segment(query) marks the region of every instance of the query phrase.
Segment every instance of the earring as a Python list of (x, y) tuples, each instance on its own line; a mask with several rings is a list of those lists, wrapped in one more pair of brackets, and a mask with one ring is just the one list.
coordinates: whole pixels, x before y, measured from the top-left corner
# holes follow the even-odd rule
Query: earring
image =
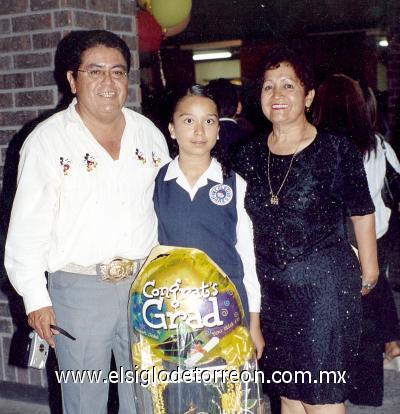
[(305, 108), (306, 112), (306, 113), (310, 113), (310, 106), (306, 106), (306, 110)]

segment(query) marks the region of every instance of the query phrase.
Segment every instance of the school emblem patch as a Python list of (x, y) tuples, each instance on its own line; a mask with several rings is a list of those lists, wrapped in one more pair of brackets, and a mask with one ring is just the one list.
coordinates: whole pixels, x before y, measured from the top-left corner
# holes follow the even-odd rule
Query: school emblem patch
[(223, 206), (229, 204), (231, 201), (233, 197), (233, 192), (232, 188), (228, 185), (222, 184), (217, 184), (210, 189), (209, 194), (210, 199), (214, 204)]

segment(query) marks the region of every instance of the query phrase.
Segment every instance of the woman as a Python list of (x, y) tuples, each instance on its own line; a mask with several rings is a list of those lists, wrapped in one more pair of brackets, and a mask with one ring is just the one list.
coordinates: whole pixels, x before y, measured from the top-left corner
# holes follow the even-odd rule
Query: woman
[[(282, 414), (313, 413), (336, 414), (345, 413), (344, 402), (348, 394), (348, 374), (357, 352), (360, 328), (361, 294), (368, 294), (374, 287), (378, 274), (374, 220), (374, 208), (369, 193), (361, 156), (357, 148), (345, 139), (334, 135), (320, 133), (306, 119), (305, 111), (309, 109), (314, 97), (313, 81), (309, 68), (295, 52), (283, 45), (270, 51), (265, 62), (261, 100), (262, 111), (272, 123), (273, 129), (270, 134), (250, 143), (234, 158), (236, 170), (247, 180), (246, 208), (253, 222), (258, 272), (262, 293), (261, 314), (262, 328), (266, 343), (264, 365), (274, 391), (281, 396)], [(358, 243), (361, 267), (347, 240), (345, 226), (345, 215), (349, 215), (353, 222)], [(322, 371), (336, 371), (336, 380), (323, 378)]]
[(388, 229), (391, 210), (385, 206), (382, 197), (386, 167), (386, 161), (385, 150), (388, 158), (396, 169), (400, 172), (400, 165), (394, 152), (388, 143), (383, 143), (383, 138), (375, 133), (376, 111), (376, 101), (371, 88), (365, 88), (364, 94), (358, 83), (346, 75), (339, 74), (329, 77), (320, 85), (314, 111), (314, 121), (319, 127), (338, 132), (343, 134), (358, 147), (363, 157), (369, 188), (376, 210), (376, 233), (380, 274), (377, 285), (371, 294), (363, 298), (362, 303), (363, 316), (362, 333), (356, 367), (354, 371), (350, 401), (356, 404), (376, 406), (382, 405), (383, 397), (383, 360), (382, 355), (386, 347), (386, 356), (390, 359), (400, 354), (400, 350), (395, 340), (400, 339), (400, 328), (393, 296), (386, 275), (388, 265), (387, 256), (389, 247), (386, 235)]

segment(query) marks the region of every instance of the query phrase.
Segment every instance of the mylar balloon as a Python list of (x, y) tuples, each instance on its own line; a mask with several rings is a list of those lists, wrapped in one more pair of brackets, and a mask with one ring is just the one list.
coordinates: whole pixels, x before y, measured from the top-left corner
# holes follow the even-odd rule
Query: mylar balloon
[[(159, 246), (154, 249), (131, 287), (129, 309), (130, 331), (132, 342), (132, 357), (138, 380), (135, 385), (138, 404), (137, 411), (144, 414), (156, 413), (163, 414), (183, 414), (188, 412), (217, 413), (241, 413), (245, 406), (249, 413), (260, 414), (260, 388), (254, 381), (241, 382), (240, 375), (244, 370), (253, 376), (256, 363), (254, 357), (254, 347), (245, 321), (239, 296), (234, 285), (223, 271), (202, 251), (196, 249)], [(212, 377), (211, 382), (203, 379), (204, 374)], [(238, 381), (232, 381), (231, 374), (237, 375)]]
[(156, 19), (163, 28), (171, 27), (176, 25), (180, 23), (189, 16), (191, 10), (192, 4), (192, 0), (152, 0), (152, 13)]

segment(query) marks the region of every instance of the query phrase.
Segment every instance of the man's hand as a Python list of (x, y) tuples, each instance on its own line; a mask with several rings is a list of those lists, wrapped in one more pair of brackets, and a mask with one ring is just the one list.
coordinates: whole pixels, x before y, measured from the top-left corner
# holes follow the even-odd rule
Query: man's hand
[(43, 339), (47, 341), (50, 347), (55, 348), (55, 343), (53, 337), (54, 334), (57, 334), (57, 331), (52, 331), (49, 324), (56, 325), (56, 317), (52, 306), (41, 308), (28, 314), (28, 322), (29, 326), (33, 328), (39, 335)]

